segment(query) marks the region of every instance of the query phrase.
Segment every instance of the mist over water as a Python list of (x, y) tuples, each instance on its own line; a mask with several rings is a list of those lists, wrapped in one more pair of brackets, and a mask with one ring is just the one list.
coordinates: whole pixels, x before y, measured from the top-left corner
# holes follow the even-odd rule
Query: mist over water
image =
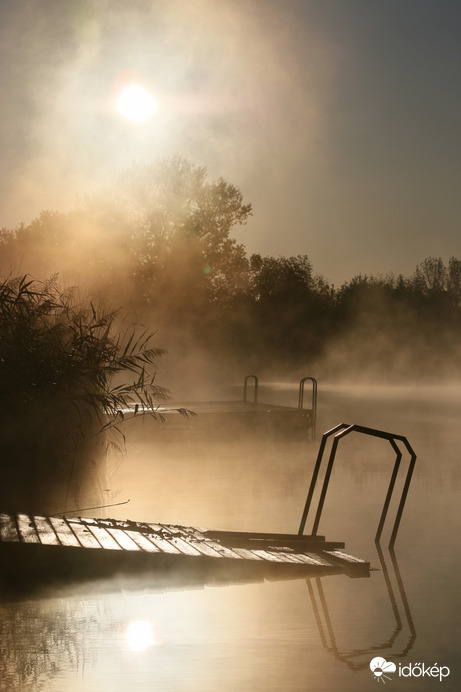
[[(7, 300), (0, 335), (3, 392), (0, 510), (80, 514), (240, 531), (297, 532), (322, 432), (342, 423), (355, 423), (407, 436), (418, 456), (394, 555), (386, 547), (409, 459), (404, 456), (379, 555), (373, 541), (395, 457), (387, 442), (352, 434), (341, 442), (319, 530), (377, 568), (368, 579), (329, 578), (200, 588), (185, 570), (179, 585), (111, 582), (83, 584), (0, 604), (0, 690), (7, 692), (186, 691), (195, 692), (366, 691), (376, 681), (368, 665), (377, 654), (397, 663), (422, 662), (450, 667), (444, 690), (459, 690), (459, 600), (460, 382), (461, 290), (458, 209), (458, 72), (457, 10), (415, 13), (409, 4), (379, 4), (258, 1), (72, 2), (18, 0), (0, 5), (3, 165), (0, 175), (2, 277), (20, 275), (29, 292), (34, 337), (25, 337), (22, 307), (12, 320)], [(112, 381), (110, 356), (87, 379), (85, 367), (108, 335), (112, 325), (116, 353), (152, 328), (156, 345), (169, 351), (157, 362), (147, 356), (135, 372), (143, 382), (144, 368), (172, 393), (171, 406), (241, 398), (242, 377), (255, 372), (260, 378), (260, 401), (297, 407), (299, 377), (314, 375), (319, 381), (318, 439), (280, 429), (270, 420), (244, 426), (225, 415), (185, 417), (168, 412), (164, 424), (144, 416), (122, 424), (121, 450), (107, 452), (106, 440), (98, 437), (102, 417), (98, 396), (127, 381), (122, 367)], [(159, 104), (154, 118), (135, 125), (122, 118), (115, 107), (122, 85), (141, 81)], [(82, 391), (97, 401), (88, 427), (67, 414)], [(59, 285), (45, 305), (64, 299), (64, 312), (44, 311), (36, 296), (57, 272)], [(55, 354), (65, 354), (64, 376), (83, 364), (81, 380), (63, 377), (62, 397), (48, 397), (56, 388)], [(72, 305), (94, 316), (77, 351), (67, 329), (83, 334)], [(426, 692), (438, 681), (394, 678), (393, 685)], [(44, 324), (63, 339), (40, 351)], [(12, 394), (19, 392), (19, 374), (25, 382), (10, 420)], [(368, 273), (391, 270), (414, 274), (373, 276)], [(98, 306), (117, 311), (106, 323)]]
[[(387, 442), (352, 434), (341, 442), (319, 530), (332, 540), (345, 540), (348, 551), (369, 561), (377, 568), (368, 579), (351, 580), (343, 576), (323, 578), (321, 585), (310, 579), (311, 593), (304, 580), (210, 588), (159, 593), (148, 589), (138, 593), (88, 595), (56, 594), (56, 598), (14, 604), (2, 603), (2, 642), (9, 642), (8, 654), (2, 658), (2, 676), (6, 690), (112, 690), (137, 689), (236, 690), (368, 690), (375, 681), (368, 664), (378, 654), (400, 665), (419, 662), (449, 666), (451, 675), (441, 683), (429, 679), (392, 679), (392, 684), (425, 691), (440, 683), (447, 690), (457, 690), (460, 675), (458, 606), (460, 555), (451, 542), (459, 530), (459, 420), (461, 397), (457, 386), (375, 387), (330, 386), (319, 384), (319, 432), (343, 422), (375, 427), (406, 436), (418, 455), (415, 471), (396, 544), (397, 569), (386, 546), (395, 508), (391, 508), (382, 542), (385, 574), (373, 541), (394, 458)], [(174, 423), (159, 425), (147, 420), (136, 422), (128, 433), (127, 457), (109, 474), (113, 499), (131, 499), (127, 506), (106, 510), (110, 517), (189, 524), (211, 528), (292, 532), (297, 531), (318, 446), (301, 439), (278, 440), (268, 433), (238, 438), (215, 429), (208, 438), (195, 433), (192, 420), (184, 422), (170, 435)], [(128, 625), (137, 620), (150, 622), (156, 643), (142, 651), (131, 651), (125, 635)], [(261, 399), (293, 404), (297, 386), (281, 382), (261, 390)]]

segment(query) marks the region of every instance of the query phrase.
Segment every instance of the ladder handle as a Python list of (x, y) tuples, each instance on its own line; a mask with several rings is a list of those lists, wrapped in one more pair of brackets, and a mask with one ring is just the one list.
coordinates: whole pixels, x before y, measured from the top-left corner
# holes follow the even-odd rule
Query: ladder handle
[(316, 435), (317, 404), (317, 396), (318, 384), (316, 379), (312, 377), (305, 377), (300, 380), (299, 386), (298, 409), (302, 411), (304, 403), (304, 387), (306, 381), (310, 381), (312, 384), (311, 411), (312, 421), (311, 420), (312, 434), (312, 440), (315, 441)]
[(250, 379), (254, 380), (253, 403), (257, 403), (258, 399), (258, 389), (259, 381), (257, 375), (247, 375), (244, 379), (244, 388), (243, 401), (247, 403), (248, 386), (248, 382)]
[(323, 435), (312, 477), (299, 529), (298, 536), (303, 534), (322, 461), (328, 436), (334, 435), (334, 437), (326, 472), (313, 524), (312, 535), (316, 535), (318, 528), (339, 442), (344, 437), (354, 431), (389, 441), (396, 455), (394, 466), (375, 538), (375, 542), (379, 543), (398, 472), (402, 455), (396, 441), (402, 442), (410, 456), (410, 462), (400, 500), (390, 539), (389, 547), (392, 548), (395, 542), (407, 496), (416, 460), (416, 455), (406, 437), (379, 430), (353, 424), (349, 425), (343, 423), (330, 430)]

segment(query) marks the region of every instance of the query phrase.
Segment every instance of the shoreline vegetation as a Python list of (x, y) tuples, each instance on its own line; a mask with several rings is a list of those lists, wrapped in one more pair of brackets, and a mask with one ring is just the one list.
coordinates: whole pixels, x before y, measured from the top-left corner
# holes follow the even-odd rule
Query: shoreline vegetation
[[(93, 502), (86, 491), (99, 488), (98, 470), (108, 444), (123, 444), (119, 410), (127, 407), (149, 408), (155, 417), (155, 405), (164, 402), (169, 392), (154, 381), (158, 361), (165, 349), (153, 346), (154, 335), (175, 356), (174, 375), (180, 383), (203, 372), (230, 380), (253, 371), (274, 378), (310, 373), (320, 380), (389, 383), (447, 381), (461, 376), (461, 259), (430, 257), (416, 265), (413, 275), (358, 275), (337, 288), (315, 272), (308, 256), (274, 257), (251, 254), (231, 236), (234, 227), (246, 224), (253, 211), (238, 187), (220, 178), (209, 182), (206, 169), (177, 156), (126, 171), (104, 192), (87, 196), (70, 212), (44, 211), (29, 224), (0, 230), (0, 460), (2, 472), (1, 507), (6, 510), (44, 511), (42, 498), (77, 507)], [(135, 326), (127, 329), (119, 313), (102, 305), (117, 305)]]
[(251, 204), (245, 204), (240, 189), (220, 178), (209, 182), (206, 169), (178, 157), (127, 170), (106, 191), (83, 198), (70, 212), (44, 211), (29, 224), (0, 231), (0, 270), (4, 275), (27, 274), (43, 281), (57, 273), (63, 285), (76, 285), (94, 298), (122, 308), (131, 320), (153, 325), (168, 350), (202, 353), (209, 362), (225, 361), (229, 371), (243, 363), (245, 371), (255, 369), (280, 374), (315, 371), (320, 379), (407, 380), (448, 379), (461, 372), (461, 259), (429, 257), (416, 265), (412, 275), (357, 275), (337, 288), (315, 272), (308, 256), (276, 257), (248, 254), (245, 247), (232, 237), (233, 228), (246, 224), (252, 213)]
[(77, 301), (73, 292), (60, 289), (56, 278), (42, 282), (23, 277), (4, 279), (0, 284), (0, 463), (2, 478), (0, 489), (0, 506), (3, 511), (42, 511), (56, 503), (62, 510), (80, 506), (81, 499), (97, 503), (101, 490), (99, 480), (106, 452), (111, 447), (123, 449), (123, 409), (130, 408), (158, 419), (155, 407), (168, 399), (168, 391), (155, 383), (155, 364), (164, 351), (152, 345), (154, 333), (134, 327), (121, 332), (113, 326), (118, 314), (96, 306), (90, 301)]

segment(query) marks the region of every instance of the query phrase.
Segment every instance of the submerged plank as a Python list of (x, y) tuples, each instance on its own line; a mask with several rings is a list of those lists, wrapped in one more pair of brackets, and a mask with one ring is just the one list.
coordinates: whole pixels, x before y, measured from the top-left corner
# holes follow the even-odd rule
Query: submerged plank
[(329, 556), (338, 561), (344, 562), (350, 565), (359, 564), (366, 564), (364, 560), (361, 559), (346, 553), (342, 551), (336, 550), (328, 550), (324, 552)]
[(370, 563), (338, 550), (334, 550), (332, 551), (326, 551), (325, 556), (336, 565), (341, 567), (344, 574), (350, 577), (355, 578), (369, 576), (370, 574)]

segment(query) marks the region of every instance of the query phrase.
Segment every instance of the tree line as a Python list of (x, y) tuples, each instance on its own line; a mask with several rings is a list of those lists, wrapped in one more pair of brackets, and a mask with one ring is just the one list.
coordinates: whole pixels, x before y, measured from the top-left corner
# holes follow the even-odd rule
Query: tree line
[(247, 368), (308, 372), (324, 377), (377, 377), (381, 379), (454, 376), (461, 368), (461, 259), (430, 257), (417, 265), (412, 275), (358, 275), (336, 288), (314, 270), (308, 256), (277, 257), (248, 254), (245, 247), (231, 236), (234, 228), (247, 222), (253, 211), (238, 187), (220, 178), (210, 182), (205, 168), (178, 157), (126, 171), (108, 190), (83, 198), (71, 212), (44, 211), (29, 224), (0, 231), (1, 270), (4, 275), (26, 273), (40, 279), (58, 273), (65, 284), (74, 284), (114, 305), (123, 307), (133, 320), (153, 325), (161, 342), (195, 344), (212, 359), (224, 357)]

